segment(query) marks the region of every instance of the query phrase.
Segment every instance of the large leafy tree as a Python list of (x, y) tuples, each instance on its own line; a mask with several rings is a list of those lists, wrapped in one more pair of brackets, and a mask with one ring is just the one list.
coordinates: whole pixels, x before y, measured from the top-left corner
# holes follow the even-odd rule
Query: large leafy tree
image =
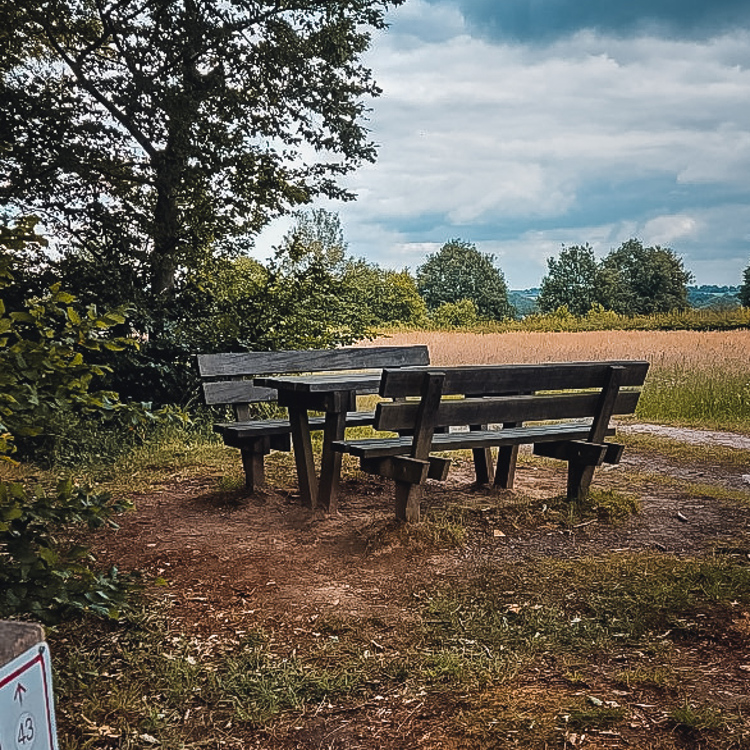
[(750, 265), (743, 270), (743, 282), (740, 287), (738, 296), (740, 301), (740, 304), (745, 307), (750, 307)]
[(541, 313), (550, 313), (563, 306), (567, 306), (568, 310), (575, 315), (585, 315), (598, 300), (600, 279), (599, 264), (595, 258), (593, 248), (587, 245), (564, 247), (557, 258), (552, 257), (547, 260), (548, 272), (541, 282), (537, 303)]
[(429, 255), (424, 264), (417, 269), (416, 275), (418, 289), (430, 310), (435, 310), (445, 303), (456, 303), (462, 300), (471, 300), (482, 317), (500, 319), (514, 316), (514, 311), (508, 300), (507, 285), (502, 271), (495, 266), (493, 255), (480, 252), (473, 243), (455, 239), (444, 244), (437, 253)]
[(385, 27), (385, 11), (404, 0), (215, 0), (0, 0), (0, 36), (4, 51), (0, 65), (0, 204), (13, 213), (37, 213), (71, 255), (70, 275), (91, 286), (131, 299), (145, 289), (149, 298), (168, 297), (182, 268), (196, 267), (207, 254), (239, 247), (271, 218), (319, 195), (351, 199), (336, 179), (376, 155), (363, 122), (367, 99), (380, 93), (368, 69), (360, 62), (373, 30)]
[(603, 306), (620, 314), (631, 315), (650, 314), (688, 308), (687, 286), (693, 278), (692, 273), (684, 269), (683, 262), (671, 249), (658, 246), (646, 247), (637, 239), (630, 239), (622, 244), (618, 249), (611, 251), (601, 264), (600, 300)]

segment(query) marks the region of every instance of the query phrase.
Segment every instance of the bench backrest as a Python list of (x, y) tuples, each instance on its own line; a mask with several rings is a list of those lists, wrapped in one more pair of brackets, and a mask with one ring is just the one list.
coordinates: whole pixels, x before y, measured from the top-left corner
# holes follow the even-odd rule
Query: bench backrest
[[(385, 370), (381, 380), (380, 395), (387, 398), (406, 399), (420, 395), (427, 372), (443, 372), (442, 395), (450, 397), (440, 402), (434, 425), (440, 427), (571, 419), (595, 417), (601, 413), (605, 396), (611, 389), (613, 402), (605, 409), (611, 414), (632, 414), (640, 396), (640, 391), (618, 389), (643, 386), (649, 365), (646, 361), (607, 361), (603, 362), (582, 362), (435, 368), (412, 368), (405, 370)], [(416, 425), (419, 401), (382, 402), (376, 407), (375, 428), (384, 431), (408, 430)], [(609, 388), (616, 381), (614, 389)]]
[(290, 350), (286, 351), (229, 353), (198, 355), (197, 359), (200, 375), (204, 380), (203, 387), (206, 404), (243, 404), (276, 400), (276, 390), (253, 385), (254, 376), (296, 373), (392, 368), (429, 365), (429, 354), (426, 345), (413, 346), (352, 347), (327, 350)]

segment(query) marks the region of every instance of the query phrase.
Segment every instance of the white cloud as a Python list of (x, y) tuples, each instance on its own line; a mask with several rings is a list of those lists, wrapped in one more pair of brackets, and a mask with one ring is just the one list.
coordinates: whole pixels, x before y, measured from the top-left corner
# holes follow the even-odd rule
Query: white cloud
[(699, 224), (693, 217), (682, 214), (660, 216), (649, 221), (643, 226), (643, 235), (650, 238), (648, 244), (657, 244), (663, 246), (669, 246), (677, 240), (696, 235), (699, 229)]
[[(546, 258), (559, 252), (561, 245), (590, 242), (601, 255), (634, 235), (649, 244), (663, 244), (690, 255), (708, 273), (712, 268), (707, 258), (727, 258), (712, 267), (727, 275), (726, 284), (740, 276), (739, 258), (748, 255), (748, 211), (736, 211), (736, 204), (750, 203), (747, 175), (750, 171), (750, 32), (741, 31), (699, 43), (650, 37), (610, 38), (586, 31), (541, 47), (473, 39), (455, 7), (411, 0), (394, 13), (392, 29), (378, 37), (367, 59), (385, 93), (374, 102), (370, 125), (380, 158), (348, 178), (347, 185), (359, 195), (357, 203), (326, 206), (339, 211), (351, 251), (386, 265), (415, 267), (444, 242), (454, 236), (476, 242), (483, 251), (495, 253), (512, 286), (536, 286), (546, 269)], [(705, 283), (722, 283), (714, 275)]]

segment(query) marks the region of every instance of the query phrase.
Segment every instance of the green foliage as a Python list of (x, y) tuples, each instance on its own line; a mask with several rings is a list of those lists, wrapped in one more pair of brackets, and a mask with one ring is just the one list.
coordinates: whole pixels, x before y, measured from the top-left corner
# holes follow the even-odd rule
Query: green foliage
[(498, 320), (515, 316), (514, 311), (508, 301), (508, 290), (503, 274), (494, 264), (494, 255), (479, 253), (474, 244), (457, 239), (445, 243), (438, 253), (429, 255), (425, 263), (417, 269), (417, 284), (419, 291), (430, 310), (435, 310), (445, 303), (457, 303), (463, 300), (471, 300), (475, 305), (478, 313), (481, 317)]
[(745, 307), (750, 307), (750, 265), (743, 270), (743, 283), (741, 284), (738, 296), (741, 305)]
[(463, 299), (456, 302), (446, 302), (442, 304), (435, 310), (431, 316), (432, 323), (438, 328), (446, 329), (464, 327), (470, 327), (476, 325), (478, 321), (478, 313), (476, 305), (472, 300), (467, 299)]
[(644, 247), (639, 240), (632, 238), (613, 251), (600, 263), (596, 261), (593, 250), (589, 245), (564, 247), (558, 258), (548, 258), (548, 273), (542, 280), (537, 303), (542, 314), (548, 314), (564, 306), (573, 316), (585, 316), (589, 310), (599, 305), (604, 309), (623, 315), (634, 316), (685, 310), (688, 306), (688, 285), (693, 275), (684, 269), (682, 262), (671, 249), (658, 247)]
[(564, 305), (574, 315), (585, 315), (597, 301), (597, 292), (600, 282), (600, 273), (599, 266), (594, 256), (593, 248), (587, 245), (564, 247), (557, 259), (551, 257), (547, 260), (548, 272), (541, 282), (537, 303), (541, 313), (551, 313)]
[[(25, 213), (42, 210), (65, 241), (63, 248), (92, 274), (124, 282), (123, 295), (148, 288), (155, 299), (174, 286), (180, 268), (192, 268), (209, 254), (241, 246), (270, 219), (318, 196), (352, 198), (336, 179), (376, 156), (364, 119), (367, 99), (380, 93), (361, 57), (370, 43), (370, 31), (385, 28), (385, 11), (403, 0), (344, 0), (319, 4), (298, 0), (227, 4), (216, 0), (188, 4), (167, 0), (150, 3), (72, 3), (61, 0), (41, 4), (36, 0), (1, 1), (0, 12), (4, 57), (0, 70), (0, 106), (4, 125), (0, 138), (0, 203)], [(115, 302), (136, 302), (126, 295)]]
[(427, 320), (428, 312), (424, 301), (418, 291), (415, 280), (407, 270), (398, 271), (385, 269), (361, 260), (351, 260), (347, 268), (343, 279), (354, 305), (365, 305), (369, 311), (373, 325), (419, 325)]
[[(105, 355), (123, 356), (124, 351), (137, 349), (134, 339), (112, 336), (111, 330), (125, 323), (127, 310), (123, 306), (101, 314), (93, 304), (82, 309), (74, 296), (55, 283), (41, 295), (20, 301), (15, 279), (17, 256), (13, 251), (20, 250), (30, 241), (33, 220), (20, 222), (13, 228), (5, 226), (0, 248), (0, 387), (0, 457), (9, 460), (9, 455), (18, 447), (20, 457), (42, 458), (54, 453), (56, 444), (66, 439), (71, 423), (83, 424), (87, 421), (110, 422), (119, 429), (134, 433), (163, 419), (185, 419), (176, 412), (154, 412), (145, 404), (124, 404), (113, 390), (93, 390), (95, 380), (101, 381), (112, 369), (98, 361)], [(11, 302), (5, 304), (6, 292)]]
[(46, 622), (53, 622), (76, 611), (117, 618), (126, 597), (129, 584), (114, 568), (105, 573), (92, 567), (93, 558), (88, 548), (69, 539), (71, 527), (82, 525), (92, 529), (106, 525), (115, 526), (112, 516), (129, 508), (129, 503), (122, 501), (113, 502), (107, 493), (95, 493), (66, 480), (60, 482), (55, 493), (47, 493), (40, 487), (30, 490), (15, 482), (0, 482), (0, 618), (26, 614)]
[[(572, 332), (606, 330), (725, 331), (750, 328), (750, 310), (743, 308), (717, 310), (707, 309), (693, 309), (648, 315), (631, 316), (618, 314), (599, 305), (595, 305), (585, 316), (575, 316), (564, 306), (547, 315), (535, 314), (529, 315), (521, 320), (489, 321), (480, 318), (472, 328), (475, 333), (532, 332)], [(421, 328), (430, 329), (432, 321), (430, 321)]]
[[(297, 214), (297, 221), (278, 249), (275, 258), (265, 266), (245, 256), (234, 258), (207, 258), (180, 276), (162, 315), (164, 324), (160, 332), (151, 334), (140, 346), (108, 360), (112, 373), (107, 377), (110, 387), (129, 399), (154, 401), (160, 404), (192, 404), (200, 398), (199, 380), (195, 367), (194, 354), (224, 351), (299, 349), (325, 348), (348, 344), (367, 336), (374, 317), (369, 305), (367, 275), (360, 274), (360, 265), (348, 257), (337, 215), (323, 211)], [(142, 321), (148, 330), (150, 321)]]
[(687, 285), (692, 279), (692, 274), (684, 269), (682, 262), (671, 249), (658, 247), (644, 247), (638, 239), (631, 239), (622, 244), (620, 248), (614, 250), (602, 261), (599, 288), (599, 299), (605, 308), (627, 315), (645, 315), (687, 309)]

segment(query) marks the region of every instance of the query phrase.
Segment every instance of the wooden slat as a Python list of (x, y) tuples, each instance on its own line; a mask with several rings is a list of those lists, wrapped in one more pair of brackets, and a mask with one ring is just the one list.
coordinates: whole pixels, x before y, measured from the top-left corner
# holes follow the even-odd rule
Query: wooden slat
[(277, 399), (277, 390), (253, 385), (253, 380), (238, 380), (233, 381), (207, 382), (203, 384), (205, 403), (210, 405), (215, 404), (227, 404), (250, 403), (274, 401)]
[(201, 377), (208, 378), (247, 376), (280, 373), (308, 372), (330, 370), (415, 366), (429, 365), (429, 355), (426, 345), (412, 346), (360, 347), (351, 347), (329, 350), (295, 350), (275, 352), (247, 352), (198, 355), (197, 360)]
[[(232, 434), (239, 438), (263, 434), (273, 435), (286, 433), (290, 431), (290, 422), (284, 418), (275, 420), (251, 420), (243, 422), (234, 422), (218, 423), (213, 426), (215, 431), (224, 434)], [(374, 419), (374, 412), (351, 412), (346, 415), (346, 427), (373, 425)], [(325, 417), (309, 417), (310, 430), (323, 430), (325, 423)]]
[(305, 401), (309, 401), (307, 395), (318, 393), (330, 394), (334, 387), (338, 392), (351, 391), (360, 394), (373, 394), (378, 392), (381, 376), (381, 371), (377, 370), (366, 372), (351, 372), (327, 374), (317, 374), (263, 377), (257, 378), (258, 382), (268, 387), (275, 387), (276, 383), (283, 383), (283, 389), (287, 395), (296, 393), (305, 394)]
[[(590, 425), (578, 423), (565, 423), (556, 425), (545, 425), (510, 428), (500, 430), (472, 431), (434, 434), (430, 450), (434, 451), (468, 449), (549, 442), (565, 440), (586, 440), (590, 430)], [(407, 436), (340, 441), (334, 444), (335, 449), (363, 458), (375, 458), (383, 456), (406, 454), (411, 450), (412, 438)], [(615, 429), (608, 428), (606, 435), (615, 435)]]
[(643, 385), (650, 364), (645, 361), (606, 361), (602, 362), (572, 362), (533, 364), (491, 365), (473, 365), (469, 367), (411, 368), (399, 370), (384, 370), (380, 393), (382, 397), (397, 398), (418, 395), (423, 371), (435, 369), (445, 373), (444, 394), (470, 394), (476, 396), (529, 391), (549, 391), (571, 389), (601, 388), (605, 385), (607, 374), (611, 365), (625, 368), (621, 385), (625, 387)]
[[(468, 425), (484, 423), (500, 423), (585, 418), (594, 416), (601, 397), (600, 392), (546, 395), (472, 398), (458, 400), (443, 400), (439, 407), (436, 426)], [(379, 403), (376, 408), (375, 427), (382, 431), (397, 431), (414, 426), (419, 402)], [(640, 395), (638, 391), (625, 391), (618, 394), (614, 407), (614, 414), (630, 414), (634, 412)]]

